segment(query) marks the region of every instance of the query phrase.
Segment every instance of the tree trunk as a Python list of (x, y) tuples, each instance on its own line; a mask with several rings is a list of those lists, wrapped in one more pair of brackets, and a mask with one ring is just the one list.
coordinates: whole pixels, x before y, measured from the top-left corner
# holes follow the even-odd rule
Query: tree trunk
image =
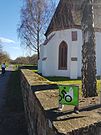
[(96, 87), (96, 61), (95, 44), (95, 37), (94, 26), (94, 22), (93, 5), (93, 0), (84, 0), (83, 4), (82, 5), (82, 20), (81, 22), (83, 34), (83, 38), (82, 55), (82, 64), (83, 62), (82, 71), (82, 88), (83, 96), (86, 97), (90, 97), (97, 96)]

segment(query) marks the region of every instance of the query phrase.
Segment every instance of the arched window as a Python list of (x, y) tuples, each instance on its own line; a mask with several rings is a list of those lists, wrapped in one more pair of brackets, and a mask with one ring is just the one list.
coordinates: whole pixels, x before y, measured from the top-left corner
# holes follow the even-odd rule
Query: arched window
[(66, 42), (63, 41), (60, 45), (59, 48), (59, 69), (62, 70), (66, 70), (67, 68), (67, 55), (68, 47), (66, 43)]

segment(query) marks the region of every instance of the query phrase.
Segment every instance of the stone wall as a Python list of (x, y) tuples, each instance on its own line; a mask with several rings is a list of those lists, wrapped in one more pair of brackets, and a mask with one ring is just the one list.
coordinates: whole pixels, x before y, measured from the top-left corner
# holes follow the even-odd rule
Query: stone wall
[[(26, 118), (28, 125), (28, 131), (29, 135), (101, 135), (101, 121), (100, 123), (101, 117), (101, 111), (99, 107), (97, 111), (93, 110), (85, 112), (80, 112), (80, 114), (73, 114), (73, 111), (67, 111), (59, 112), (57, 111), (58, 103), (58, 89), (55, 88), (58, 87), (54, 84), (50, 84), (50, 82), (38, 75), (29, 70), (27, 70), (23, 69), (22, 71), (21, 69), (21, 84), (23, 96), (24, 105)], [(99, 112), (99, 116), (98, 113), (96, 116), (96, 112)]]
[[(45, 114), (44, 109), (41, 104), (37, 98), (35, 94), (32, 90), (34, 88), (31, 88), (31, 86), (25, 76), (26, 72), (25, 73), (25, 75), (23, 71), (26, 71), (24, 69), (21, 74), (21, 84), (23, 97), (25, 112), (26, 118), (28, 125), (28, 131), (29, 135), (54, 135), (52, 134), (56, 135), (55, 131), (53, 130), (52, 125), (49, 119), (46, 118)], [(39, 87), (34, 87), (37, 88)], [(34, 73), (33, 74), (34, 76)]]

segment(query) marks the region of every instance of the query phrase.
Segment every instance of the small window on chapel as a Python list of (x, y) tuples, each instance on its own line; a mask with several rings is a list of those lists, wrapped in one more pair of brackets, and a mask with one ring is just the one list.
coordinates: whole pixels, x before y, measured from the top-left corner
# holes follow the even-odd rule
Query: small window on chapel
[(72, 31), (72, 41), (77, 41), (77, 31)]

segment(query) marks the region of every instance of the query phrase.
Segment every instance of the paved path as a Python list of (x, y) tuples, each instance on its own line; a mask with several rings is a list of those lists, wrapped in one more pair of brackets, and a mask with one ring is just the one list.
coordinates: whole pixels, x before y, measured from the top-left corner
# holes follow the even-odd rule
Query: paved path
[(0, 113), (2, 110), (2, 108), (5, 102), (5, 98), (6, 94), (4, 93), (6, 93), (7, 85), (11, 72), (13, 70), (13, 66), (11, 64), (6, 70), (6, 72), (3, 76), (0, 71)]
[(6, 110), (5, 106), (6, 96), (6, 92), (8, 88), (7, 87), (8, 82), (10, 75), (13, 70), (13, 66), (11, 64), (6, 70), (6, 72), (3, 76), (0, 71), (0, 135), (28, 135), (27, 130), (26, 122), (25, 121), (24, 112), (15, 112), (11, 111), (11, 112)]

